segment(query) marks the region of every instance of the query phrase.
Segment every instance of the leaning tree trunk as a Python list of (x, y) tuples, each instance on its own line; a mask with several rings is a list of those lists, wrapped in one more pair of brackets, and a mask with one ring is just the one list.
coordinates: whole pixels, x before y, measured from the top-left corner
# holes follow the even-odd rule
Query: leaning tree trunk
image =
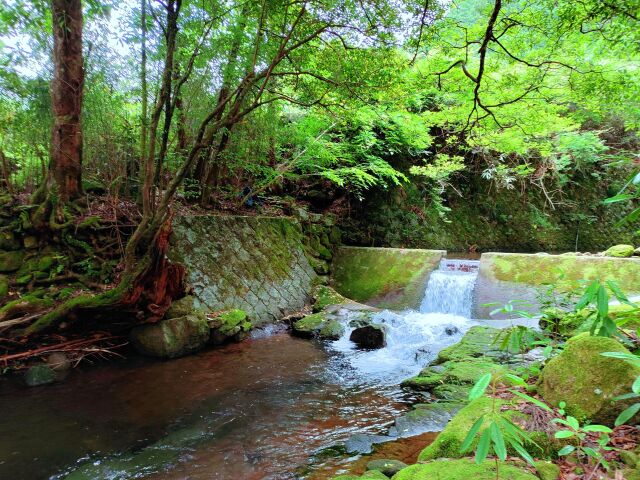
[(54, 74), (51, 86), (51, 96), (54, 121), (52, 132), (50, 172), (50, 180), (54, 181), (57, 188), (60, 201), (64, 203), (82, 196), (81, 172), (82, 158), (82, 144), (81, 111), (82, 107), (84, 75), (82, 45), (82, 9), (81, 0), (51, 0), (53, 22), (54, 48), (53, 52)]

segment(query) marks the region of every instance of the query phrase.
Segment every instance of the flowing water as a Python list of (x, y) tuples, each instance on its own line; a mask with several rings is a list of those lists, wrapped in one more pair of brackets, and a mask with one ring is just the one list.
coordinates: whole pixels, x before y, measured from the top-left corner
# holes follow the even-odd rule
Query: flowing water
[[(324, 478), (341, 469), (341, 463), (354, 460), (323, 455), (326, 449), (361, 435), (385, 435), (395, 419), (417, 400), (398, 388), (400, 381), (414, 375), (443, 348), (454, 343), (475, 323), (469, 319), (471, 294), (476, 273), (474, 262), (443, 261), (439, 270), (432, 273), (419, 311), (376, 313), (374, 321), (385, 326), (387, 347), (372, 351), (358, 350), (349, 340), (349, 312), (344, 312), (346, 334), (336, 342), (320, 343), (297, 339), (282, 331), (261, 332), (244, 343), (230, 345), (166, 363), (139, 359), (73, 372), (65, 383), (38, 389), (26, 389), (5, 381), (0, 385), (0, 478), (33, 480), (42, 479), (271, 479)], [(429, 434), (420, 441), (430, 441)]]

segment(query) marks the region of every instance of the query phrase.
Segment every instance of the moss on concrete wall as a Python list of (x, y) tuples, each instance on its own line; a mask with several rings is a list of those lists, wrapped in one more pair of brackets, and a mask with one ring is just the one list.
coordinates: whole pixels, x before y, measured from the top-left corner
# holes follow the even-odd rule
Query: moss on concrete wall
[(535, 312), (540, 308), (537, 296), (538, 289), (546, 285), (554, 285), (561, 290), (580, 289), (580, 280), (616, 280), (625, 293), (631, 295), (640, 293), (640, 259), (590, 256), (534, 254), (486, 253), (481, 256), (479, 274), (474, 293), (474, 315), (479, 318), (488, 318), (488, 312), (496, 307), (482, 307), (483, 304), (491, 302), (505, 303), (510, 300), (525, 300), (531, 304), (529, 310)]
[(308, 299), (315, 274), (304, 252), (302, 229), (297, 221), (289, 218), (222, 216), (207, 215), (203, 216), (187, 216), (175, 219), (171, 254), (174, 259), (185, 264), (188, 270), (188, 280), (193, 286), (198, 305), (209, 311), (215, 311), (239, 308), (245, 311), (256, 325), (271, 322), (302, 308)]
[(390, 248), (340, 247), (334, 259), (333, 268), (332, 284), (339, 293), (354, 300), (383, 308), (401, 309), (406, 308), (416, 308), (422, 298), (429, 274), (437, 267), (445, 252), (440, 250), (400, 249)]

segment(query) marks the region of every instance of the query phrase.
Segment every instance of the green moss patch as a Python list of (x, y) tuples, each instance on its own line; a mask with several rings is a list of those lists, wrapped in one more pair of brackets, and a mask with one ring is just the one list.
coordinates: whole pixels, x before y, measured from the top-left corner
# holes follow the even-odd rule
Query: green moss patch
[(398, 309), (416, 307), (421, 299), (428, 276), (438, 265), (444, 253), (444, 251), (355, 247), (340, 247), (334, 260), (332, 284), (337, 292), (351, 299), (383, 308)]
[(495, 253), (486, 253), (481, 256), (480, 274), (483, 278), (507, 282), (530, 285), (556, 284), (560, 286), (574, 287), (579, 280), (615, 280), (628, 291), (636, 293), (640, 291), (640, 260), (632, 258), (623, 258), (588, 256)]
[(464, 459), (456, 460), (444, 459), (422, 464), (413, 465), (402, 470), (392, 477), (392, 480), (428, 480), (432, 479), (453, 480), (494, 480), (499, 477), (502, 480), (535, 480), (539, 477), (537, 477), (524, 468), (508, 463), (500, 463), (499, 468), (499, 472), (496, 471), (496, 464), (492, 461), (488, 460), (479, 465), (470, 459)]
[(570, 339), (566, 344), (564, 351), (549, 361), (543, 370), (539, 383), (539, 391), (545, 400), (556, 407), (562, 401), (566, 402), (566, 412), (582, 421), (589, 419), (600, 424), (612, 425), (616, 417), (629, 403), (622, 401), (615, 401), (614, 397), (630, 392), (632, 383), (640, 374), (640, 369), (624, 361), (602, 356), (603, 352), (629, 352), (624, 346), (614, 339), (594, 336), (584, 333)]

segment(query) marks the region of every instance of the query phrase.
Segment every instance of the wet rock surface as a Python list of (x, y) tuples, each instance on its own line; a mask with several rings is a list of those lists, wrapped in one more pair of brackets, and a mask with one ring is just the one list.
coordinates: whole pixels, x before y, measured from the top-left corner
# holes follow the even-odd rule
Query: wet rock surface
[(349, 339), (362, 349), (374, 349), (383, 348), (386, 344), (384, 325), (375, 324), (371, 324), (355, 328), (351, 333)]

